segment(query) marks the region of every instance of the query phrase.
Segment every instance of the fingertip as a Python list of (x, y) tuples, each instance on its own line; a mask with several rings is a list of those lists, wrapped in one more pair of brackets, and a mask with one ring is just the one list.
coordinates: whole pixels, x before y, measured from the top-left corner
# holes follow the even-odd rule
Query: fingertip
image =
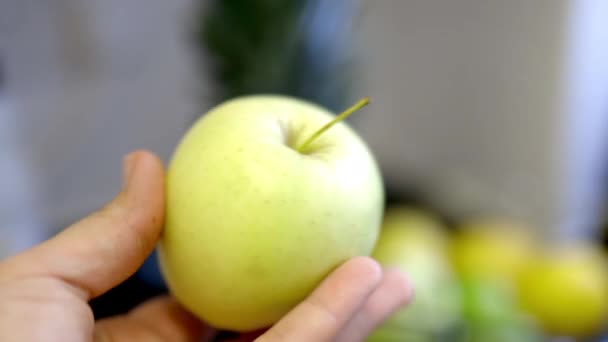
[(373, 285), (377, 286), (381, 282), (383, 274), (383, 270), (379, 263), (375, 260), (370, 257), (364, 256), (357, 256), (352, 258), (343, 264), (341, 268), (349, 273), (353, 280), (360, 281)]
[(140, 167), (147, 170), (152, 170), (158, 172), (164, 171), (163, 161), (155, 154), (147, 150), (136, 150), (125, 156), (125, 161), (130, 161)]
[(135, 149), (127, 154), (125, 157), (126, 158), (127, 158), (131, 156), (137, 156), (137, 157), (141, 156), (145, 156), (145, 158), (147, 158), (158, 159), (157, 155), (154, 153), (148, 150), (144, 149)]
[(155, 243), (162, 228), (162, 224), (164, 219), (165, 193), (164, 171), (162, 162), (158, 156), (146, 150), (137, 150), (124, 157), (125, 187), (115, 202), (109, 205), (120, 208), (119, 214), (125, 217), (124, 221), (128, 222), (130, 227), (134, 229), (136, 234), (144, 239), (149, 241), (145, 244), (146, 248), (152, 248)]
[[(346, 261), (336, 269), (301, 303), (283, 318), (264, 335), (264, 341), (300, 340), (323, 341), (333, 340), (347, 323), (358, 311), (382, 281), (383, 277), (382, 267), (372, 258), (364, 256), (357, 256)], [(306, 326), (301, 324), (307, 322)]]
[(135, 167), (137, 163), (137, 159), (138, 155), (134, 153), (130, 153), (123, 157), (123, 188), (127, 188), (134, 172)]
[(151, 152), (146, 150), (137, 150), (128, 154), (123, 157), (123, 196), (132, 193), (138, 193), (144, 191), (151, 191), (155, 192), (162, 191), (162, 186), (164, 182), (158, 182), (163, 179), (164, 169), (163, 164), (159, 157)]
[(147, 160), (151, 163), (158, 167), (162, 168), (163, 164), (163, 163), (159, 156), (150, 151), (146, 150), (136, 150), (131, 154), (134, 154), (138, 159)]
[(415, 294), (415, 288), (413, 283), (411, 279), (407, 273), (397, 268), (390, 268), (385, 270), (384, 276), (386, 281), (390, 283), (390, 287), (391, 291), (394, 295), (397, 302), (402, 306), (408, 305), (413, 301)]
[(348, 324), (336, 341), (343, 342), (356, 341), (360, 341), (372, 331), (390, 317), (398, 311), (411, 303), (413, 296), (413, 285), (406, 273), (397, 268), (384, 268), (383, 277), (381, 283), (369, 297), (363, 307)]

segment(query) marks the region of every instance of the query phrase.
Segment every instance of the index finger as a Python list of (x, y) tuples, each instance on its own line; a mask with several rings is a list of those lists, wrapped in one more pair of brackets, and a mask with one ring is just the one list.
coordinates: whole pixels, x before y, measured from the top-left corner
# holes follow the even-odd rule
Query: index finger
[(371, 294), (381, 282), (382, 270), (378, 263), (369, 257), (355, 257), (347, 262), (337, 269), (308, 297), (256, 341), (263, 342), (269, 342), (288, 341), (292, 342), (305, 341), (316, 341), (320, 342), (331, 341), (336, 338), (341, 330), (363, 305)]

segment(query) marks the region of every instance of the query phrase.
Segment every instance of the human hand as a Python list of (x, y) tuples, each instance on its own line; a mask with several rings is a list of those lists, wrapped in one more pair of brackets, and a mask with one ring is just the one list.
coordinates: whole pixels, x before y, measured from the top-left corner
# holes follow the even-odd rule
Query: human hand
[[(102, 209), (68, 228), (53, 238), (35, 247), (0, 263), (0, 341), (173, 341), (209, 341), (216, 332), (191, 315), (169, 296), (161, 296), (144, 303), (125, 315), (96, 321), (87, 302), (119, 284), (135, 272), (152, 251), (161, 233), (164, 220), (164, 173), (161, 160), (147, 152), (135, 152), (125, 158), (123, 188), (113, 201)], [(259, 336), (245, 335), (237, 341), (249, 341), (255, 338), (261, 342), (296, 341), (361, 341), (379, 324), (411, 299), (412, 287), (400, 272), (388, 270), (383, 271), (374, 260), (358, 256), (339, 267), (307, 298), (275, 325)]]

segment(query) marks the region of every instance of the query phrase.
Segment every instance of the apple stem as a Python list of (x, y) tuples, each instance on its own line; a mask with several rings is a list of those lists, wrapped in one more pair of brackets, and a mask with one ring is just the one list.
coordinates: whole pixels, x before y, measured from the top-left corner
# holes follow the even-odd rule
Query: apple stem
[(344, 111), (336, 117), (331, 121), (322, 127), (318, 130), (300, 145), (296, 150), (301, 153), (302, 153), (308, 148), (311, 143), (315, 140), (322, 134), (338, 122), (342, 121), (356, 111), (367, 105), (369, 102), (369, 98), (365, 97), (360, 100), (355, 104)]

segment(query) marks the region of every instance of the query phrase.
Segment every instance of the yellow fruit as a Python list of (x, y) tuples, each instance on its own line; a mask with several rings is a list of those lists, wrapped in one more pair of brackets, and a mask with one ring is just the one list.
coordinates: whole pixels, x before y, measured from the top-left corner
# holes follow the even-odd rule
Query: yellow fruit
[(525, 266), (534, 255), (536, 247), (530, 229), (519, 223), (504, 220), (492, 219), (477, 219), (461, 226), (459, 232), (453, 237), (450, 248), (450, 258), (453, 266), (460, 277), (471, 279), (480, 278), (501, 281), (514, 282)]
[(552, 251), (545, 256), (531, 263), (522, 276), (519, 286), (520, 302), (523, 309), (533, 315), (546, 330), (554, 334), (578, 337), (586, 337), (599, 331), (608, 319), (608, 264), (606, 258), (600, 250), (590, 245), (578, 245), (576, 246), (562, 246), (558, 249)]

